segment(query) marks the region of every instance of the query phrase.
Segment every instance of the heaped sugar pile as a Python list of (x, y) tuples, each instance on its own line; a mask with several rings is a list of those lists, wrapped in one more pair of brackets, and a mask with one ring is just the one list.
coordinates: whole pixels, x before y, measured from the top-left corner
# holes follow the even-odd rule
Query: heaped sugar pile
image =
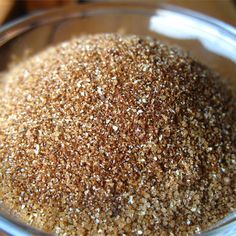
[(216, 75), (204, 66), (194, 60), (181, 50), (167, 46), (150, 38), (109, 34), (80, 37), (51, 48), (11, 68), (3, 77), (6, 82), (1, 92), (0, 105), (0, 180), (1, 184), (0, 197), (4, 204), (27, 223), (47, 231), (52, 231), (60, 235), (170, 235), (193, 234), (207, 228), (234, 210), (236, 206), (235, 183), (236, 103), (230, 92)]

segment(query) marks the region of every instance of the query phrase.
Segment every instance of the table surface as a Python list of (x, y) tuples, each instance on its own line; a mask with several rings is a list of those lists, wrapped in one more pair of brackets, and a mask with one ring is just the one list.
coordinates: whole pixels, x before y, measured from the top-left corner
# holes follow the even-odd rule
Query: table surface
[(162, 1), (172, 4), (191, 9), (219, 19), (232, 25), (235, 27), (236, 25), (236, 0), (186, 0), (169, 0), (165, 1)]

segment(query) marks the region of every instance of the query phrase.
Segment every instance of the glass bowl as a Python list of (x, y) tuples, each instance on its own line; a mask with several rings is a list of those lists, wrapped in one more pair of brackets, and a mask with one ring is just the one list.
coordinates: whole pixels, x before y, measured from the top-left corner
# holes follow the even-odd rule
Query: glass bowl
[[(53, 45), (79, 35), (86, 34), (114, 32), (143, 35), (148, 35), (173, 45), (178, 45), (187, 50), (191, 55), (222, 75), (231, 85), (234, 91), (236, 91), (236, 29), (216, 19), (188, 10), (170, 5), (149, 5), (140, 3), (136, 4), (126, 3), (92, 3), (90, 4), (84, 4), (74, 5), (63, 8), (38, 13), (12, 22), (0, 28), (0, 72), (6, 70), (11, 63), (19, 61), (44, 49), (50, 45)], [(0, 230), (12, 235), (49, 235), (21, 223), (16, 219), (6, 213), (3, 209), (0, 213)], [(197, 234), (204, 235), (222, 235), (229, 236), (236, 235), (236, 213), (233, 213), (205, 232), (197, 232)]]

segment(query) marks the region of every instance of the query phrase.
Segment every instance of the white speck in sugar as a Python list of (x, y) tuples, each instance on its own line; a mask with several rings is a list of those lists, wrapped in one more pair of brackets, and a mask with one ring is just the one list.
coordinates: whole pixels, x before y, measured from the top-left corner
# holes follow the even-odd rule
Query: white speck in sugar
[(35, 145), (35, 150), (34, 150), (36, 155), (38, 155), (40, 151), (40, 145), (38, 144)]
[(115, 132), (118, 131), (119, 128), (117, 127), (119, 126), (113, 125), (112, 127)]

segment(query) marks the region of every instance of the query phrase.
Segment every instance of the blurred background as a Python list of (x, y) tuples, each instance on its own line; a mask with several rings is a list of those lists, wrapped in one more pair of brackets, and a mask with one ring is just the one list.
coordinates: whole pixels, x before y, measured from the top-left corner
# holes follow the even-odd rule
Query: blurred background
[[(90, 2), (99, 2), (95, 0), (62, 0), (0, 0), (0, 25), (1, 25), (17, 18), (23, 16), (44, 10), (57, 7), (61, 7), (65, 5), (81, 3)], [(211, 16), (215, 17), (232, 25), (236, 27), (236, 0), (139, 0), (148, 4), (159, 3), (165, 3), (172, 4), (183, 7), (198, 11)], [(138, 0), (133, 0), (135, 1), (129, 0), (128, 0), (122, 2), (138, 2)], [(107, 1), (101, 1), (104, 2), (109, 2)]]

